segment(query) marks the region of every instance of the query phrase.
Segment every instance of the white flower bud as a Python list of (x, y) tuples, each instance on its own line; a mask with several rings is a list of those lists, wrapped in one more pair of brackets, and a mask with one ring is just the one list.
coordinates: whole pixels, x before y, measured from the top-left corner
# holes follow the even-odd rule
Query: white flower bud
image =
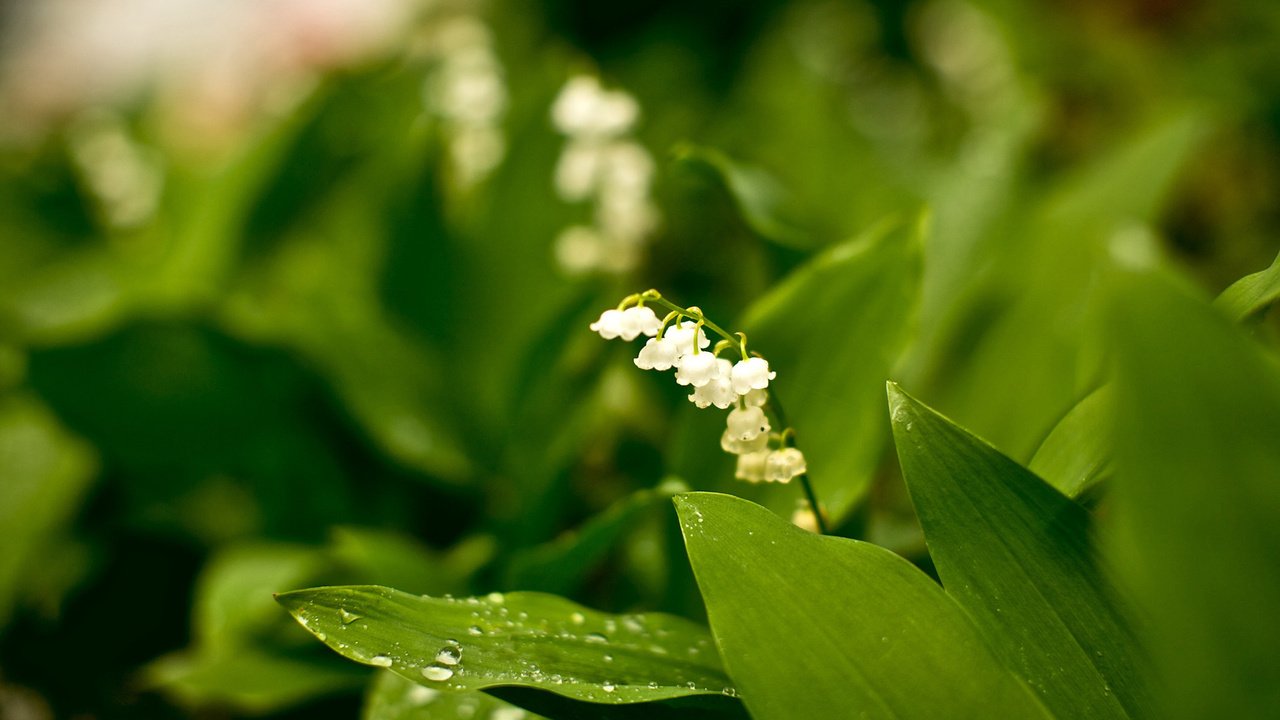
[(792, 447), (778, 450), (771, 453), (766, 457), (764, 475), (766, 481), (786, 483), (795, 477), (805, 473), (807, 469), (805, 459), (801, 451)]
[(664, 337), (675, 343), (679, 350), (679, 358), (693, 353), (694, 334), (696, 330), (698, 341), (698, 348), (703, 349), (709, 347), (710, 341), (696, 323), (691, 321), (685, 321), (667, 328)]
[(665, 371), (673, 367), (679, 355), (677, 345), (667, 338), (650, 338), (634, 360), (635, 365), (641, 369)]
[(721, 447), (727, 453), (739, 455), (758, 452), (766, 449), (770, 438), (768, 433), (760, 433), (751, 440), (744, 441), (738, 436), (726, 429), (721, 438)]
[(732, 370), (732, 379), (735, 391), (740, 395), (745, 395), (752, 390), (762, 390), (768, 387), (769, 381), (775, 378), (776, 373), (769, 370), (768, 362), (762, 358), (752, 357), (737, 362)]
[(603, 312), (597, 321), (589, 326), (591, 330), (598, 333), (605, 339), (613, 339), (622, 335), (627, 329), (627, 324), (624, 319), (624, 312), (616, 309), (610, 309)]
[(732, 388), (729, 375), (733, 364), (724, 359), (717, 359), (713, 376), (707, 384), (696, 388), (688, 397), (697, 407), (704, 409), (712, 404), (723, 410), (731, 407), (738, 397)]
[(625, 331), (622, 335), (624, 339), (629, 341), (641, 334), (651, 337), (655, 336), (662, 326), (662, 322), (656, 315), (652, 308), (636, 306), (623, 311), (623, 320)]
[(761, 408), (757, 407), (736, 408), (728, 414), (727, 421), (728, 432), (743, 442), (755, 440), (759, 435), (768, 433), (771, 426)]
[(743, 400), (747, 406), (754, 407), (762, 407), (767, 403), (768, 397), (768, 392), (762, 389), (758, 390), (753, 389), (743, 396)]
[(735, 473), (736, 479), (752, 482), (762, 482), (764, 478), (766, 460), (770, 452), (766, 450), (743, 454), (738, 456)]
[(696, 354), (687, 354), (680, 359), (676, 375), (676, 382), (681, 385), (693, 385), (696, 389), (709, 383), (716, 373), (716, 357), (711, 352), (701, 352)]

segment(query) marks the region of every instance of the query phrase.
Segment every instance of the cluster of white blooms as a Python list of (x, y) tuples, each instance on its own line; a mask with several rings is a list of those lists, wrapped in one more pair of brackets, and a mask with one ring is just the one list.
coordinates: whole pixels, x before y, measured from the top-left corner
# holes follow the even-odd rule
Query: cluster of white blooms
[(558, 95), (551, 109), (552, 123), (567, 138), (555, 170), (555, 186), (560, 197), (568, 202), (593, 202), (593, 223), (567, 227), (556, 240), (555, 254), (561, 267), (569, 273), (603, 272), (620, 273), (630, 270), (638, 264), (643, 246), (658, 224), (659, 215), (650, 198), (655, 163), (646, 149), (629, 136), (639, 117), (639, 106), (632, 96), (621, 90), (605, 90), (594, 76), (582, 75), (571, 78)]
[(422, 44), (435, 66), (425, 81), (424, 96), (426, 107), (442, 121), (447, 142), (450, 166), (455, 184), (464, 190), (477, 184), (499, 165), (506, 153), (506, 142), (501, 127), (508, 100), (503, 69), (494, 49), (492, 33), (482, 20), (472, 14), (460, 13), (429, 24), (427, 36)]
[[(620, 338), (629, 342), (643, 335), (648, 338), (633, 362), (640, 369), (664, 371), (674, 369), (677, 384), (693, 388), (689, 398), (698, 408), (714, 407), (730, 410), (721, 442), (722, 450), (737, 456), (736, 478), (751, 482), (786, 482), (807, 472), (802, 452), (793, 447), (771, 448), (772, 441), (781, 442), (783, 435), (771, 433), (773, 429), (764, 409), (769, 399), (767, 388), (776, 375), (763, 358), (747, 355), (744, 342), (735, 341), (728, 337), (713, 352), (704, 330), (705, 321), (697, 308), (674, 310), (661, 321), (651, 308), (643, 305), (626, 306), (626, 300), (623, 308), (606, 310), (589, 328), (606, 339)], [(720, 349), (736, 348), (743, 358), (735, 363), (717, 356)], [(648, 294), (634, 298), (654, 297)]]

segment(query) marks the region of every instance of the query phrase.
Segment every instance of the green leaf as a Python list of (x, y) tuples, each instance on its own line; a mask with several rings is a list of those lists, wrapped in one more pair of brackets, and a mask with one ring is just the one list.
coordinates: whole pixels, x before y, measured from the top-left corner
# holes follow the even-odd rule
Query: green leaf
[(507, 586), (560, 594), (570, 594), (581, 585), (627, 530), (657, 506), (667, 509), (666, 501), (676, 494), (689, 491), (682, 481), (671, 479), (653, 489), (637, 491), (586, 522), (580, 529), (567, 533), (548, 543), (531, 548), (516, 555), (508, 571)]
[(721, 693), (730, 685), (705, 629), (683, 618), (658, 614), (608, 615), (558, 597), (539, 593), (511, 593), (464, 599), (420, 597), (377, 586), (349, 586), (311, 589), (282, 594), (277, 598), (306, 628), (340, 654), (358, 662), (382, 667), (438, 690), (469, 691), (508, 686), (531, 688), (574, 700), (606, 704), (642, 703), (706, 694), (736, 705)]
[(1230, 285), (1213, 303), (1229, 315), (1233, 320), (1242, 321), (1255, 317), (1263, 313), (1280, 298), (1280, 254), (1267, 269), (1246, 276)]
[(480, 720), (537, 720), (541, 717), (481, 692), (444, 693), (409, 680), (389, 671), (378, 672), (365, 701), (362, 720), (456, 720), (460, 718), (476, 718)]
[(183, 705), (194, 708), (216, 705), (229, 705), (243, 712), (262, 714), (274, 712), (310, 699), (359, 687), (368, 674), (361, 668), (295, 657), (252, 648), (239, 648), (233, 653), (175, 654), (163, 657), (147, 666), (144, 672), (144, 683), (160, 688)]
[(1048, 718), (1030, 690), (998, 662), (964, 612), (932, 580), (902, 558), (876, 545), (841, 538), (818, 536), (796, 528), (760, 506), (728, 495), (697, 493), (677, 497), (675, 501), (690, 558), (722, 657), (755, 720), (842, 717), (895, 718)]
[(354, 572), (361, 582), (396, 586), (409, 592), (439, 594), (458, 592), (479, 569), (491, 560), (497, 549), (495, 539), (486, 535), (472, 536), (456, 544), (445, 553), (438, 552), (426, 546), (414, 537), (398, 532), (348, 526), (333, 529), (330, 546), (332, 555), (344, 566)]
[(677, 147), (674, 152), (677, 162), (709, 170), (721, 179), (749, 227), (760, 236), (785, 246), (803, 248), (815, 245), (813, 235), (804, 229), (797, 219), (805, 216), (796, 207), (796, 203), (774, 177), (764, 170), (737, 162), (719, 150), (685, 144)]
[[(784, 405), (807, 459), (816, 492), (833, 517), (839, 518), (862, 496), (881, 457), (889, 432), (882, 408), (882, 385), (910, 339), (919, 301), (922, 241), (927, 228), (927, 212), (912, 219), (895, 219), (878, 224), (857, 239), (830, 248), (787, 277), (749, 310), (742, 324), (750, 335), (751, 346), (766, 356), (779, 377), (770, 389)], [(773, 491), (787, 506), (794, 505), (794, 488)]]
[(1036, 690), (1047, 707), (1058, 717), (1122, 718), (1148, 715), (1145, 685), (1137, 670), (1144, 664), (1128, 624), (1113, 601), (1114, 594), (1098, 566), (1089, 538), (1090, 518), (1088, 512), (1024, 468), (889, 383), (888, 390), (895, 439), (903, 473), (935, 565), (948, 594), (972, 616), (997, 654)]
[(31, 574), (49, 575), (40, 565), (50, 546), (60, 543), (59, 537), (77, 509), (94, 476), (98, 461), (92, 448), (63, 428), (51, 411), (37, 398), (22, 393), (0, 397), (0, 537), (4, 537), (4, 551), (0, 553), (0, 627), (4, 626), (14, 605), (24, 591), (24, 579)]
[(1065, 495), (1077, 498), (1112, 474), (1113, 394), (1109, 385), (1103, 385), (1080, 400), (1058, 423), (1041, 444), (1029, 464), (1031, 470)]
[(1115, 276), (1106, 315), (1116, 363), (1116, 473), (1112, 484), (1117, 530), (1112, 547), (1151, 620), (1150, 646), (1165, 676), (1167, 717), (1274, 717), (1280, 714), (1280, 663), (1275, 662), (1280, 632), (1275, 616), (1280, 600), (1280, 489), (1277, 472), (1280, 467), (1280, 375), (1275, 361), (1203, 299), (1154, 273), (1124, 272)]

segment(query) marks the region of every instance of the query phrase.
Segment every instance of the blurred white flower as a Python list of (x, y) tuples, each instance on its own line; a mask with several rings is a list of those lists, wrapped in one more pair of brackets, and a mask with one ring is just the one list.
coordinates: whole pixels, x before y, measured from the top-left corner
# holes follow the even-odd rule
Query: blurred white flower
[(805, 473), (807, 469), (804, 455), (798, 448), (788, 447), (771, 452), (767, 457), (765, 463), (764, 476), (766, 481), (786, 483), (795, 477)]

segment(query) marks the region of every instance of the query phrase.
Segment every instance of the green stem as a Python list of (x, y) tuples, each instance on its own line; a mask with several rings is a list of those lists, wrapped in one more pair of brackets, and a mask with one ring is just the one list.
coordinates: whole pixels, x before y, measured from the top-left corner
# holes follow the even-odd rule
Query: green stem
[[(739, 347), (739, 342), (735, 337), (716, 324), (699, 311), (691, 313), (687, 309), (674, 304), (661, 297), (648, 296), (643, 298), (645, 303), (662, 307), (670, 311), (696, 319), (706, 328), (732, 343), (735, 347)], [(739, 349), (739, 353), (746, 359), (746, 355)]]
[[(830, 534), (821, 510), (814, 490), (806, 472), (800, 475), (799, 479), (804, 493), (814, 515), (816, 524), (821, 534), (826, 535)], [(770, 392), (770, 404), (780, 425), (785, 431), (791, 429), (788, 440), (794, 443), (794, 432), (787, 420), (785, 412), (776, 392)]]

